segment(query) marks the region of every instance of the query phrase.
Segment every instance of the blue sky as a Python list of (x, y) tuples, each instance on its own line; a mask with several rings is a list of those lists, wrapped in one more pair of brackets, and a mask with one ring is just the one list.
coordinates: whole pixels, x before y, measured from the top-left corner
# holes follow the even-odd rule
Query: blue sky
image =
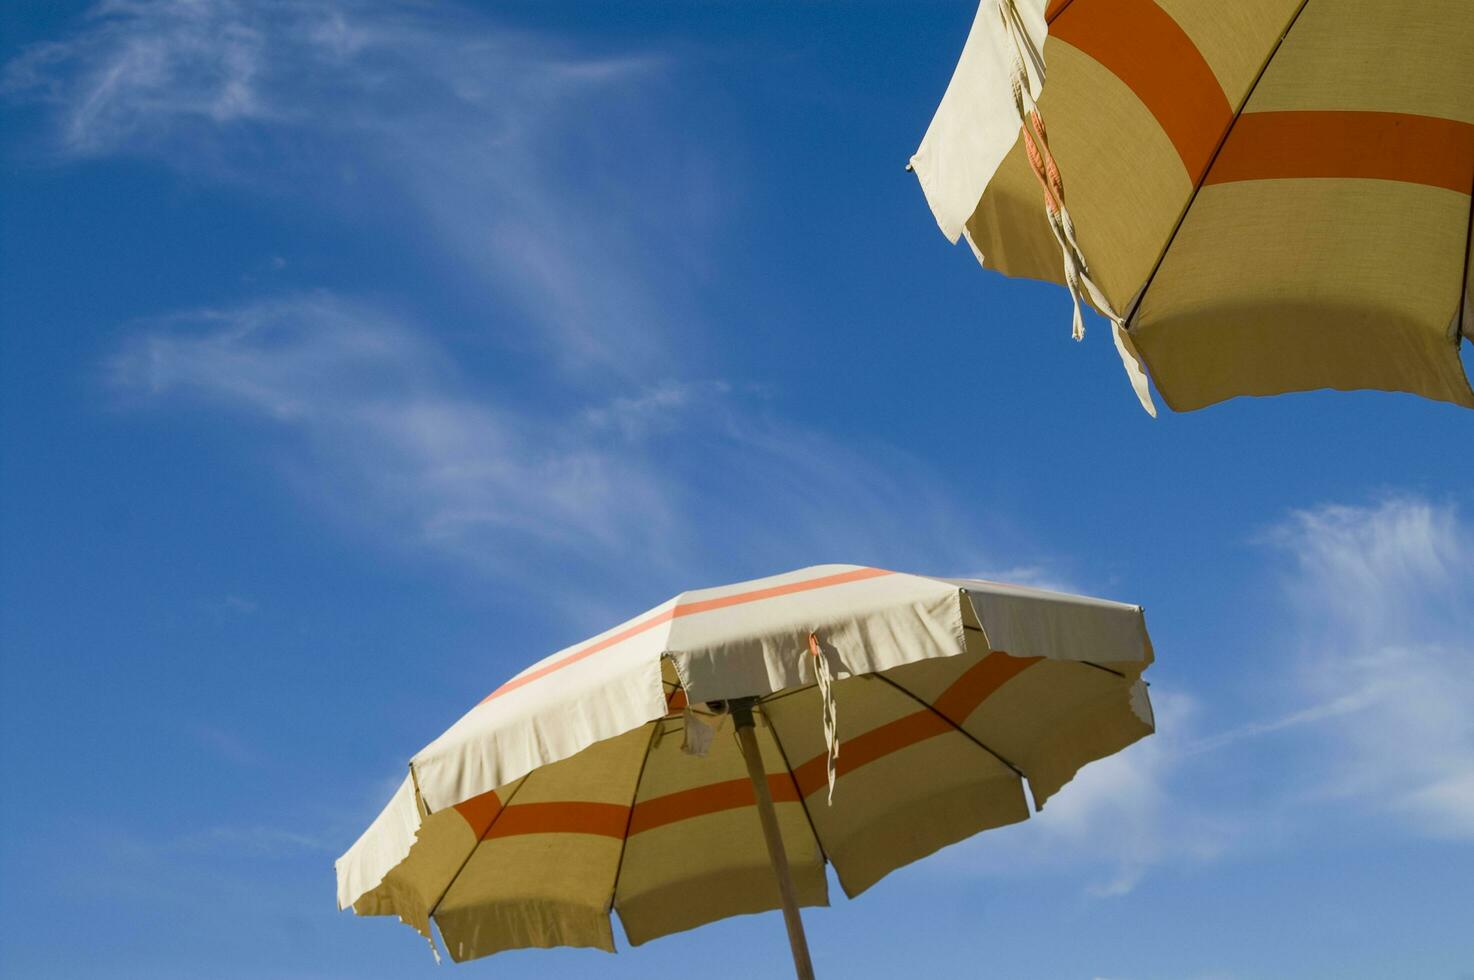
[[(100, 4), (20, 2), (1, 9), (0, 400), (0, 751), (7, 783), (0, 816), (0, 972), (20, 977), (439, 977), (425, 944), (405, 927), (336, 912), (331, 864), (384, 802), (412, 753), (523, 664), (687, 589), (829, 560), (1051, 585), (1145, 604), (1159, 658), (1151, 673), (1160, 734), (1085, 772), (1037, 820), (972, 840), (894, 875), (857, 901), (806, 914), (817, 965), (830, 976), (931, 972), (1079, 978), (1474, 976), (1474, 672), (1474, 413), (1401, 395), (1320, 393), (1236, 402), (1152, 422), (1135, 403), (1101, 321), (1075, 345), (1064, 291), (987, 274), (941, 237), (904, 163), (926, 127), (974, 13), (967, 3), (500, 4), (493, 8), (324, 1), (122, 0)], [(777, 913), (727, 922), (613, 956), (585, 951), (513, 952), (451, 972), (505, 976), (761, 975), (787, 968)]]

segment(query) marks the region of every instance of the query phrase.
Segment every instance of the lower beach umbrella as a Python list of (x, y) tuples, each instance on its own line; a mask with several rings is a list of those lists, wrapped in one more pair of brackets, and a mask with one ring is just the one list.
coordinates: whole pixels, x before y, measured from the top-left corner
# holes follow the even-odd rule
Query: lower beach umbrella
[(1024, 820), (1089, 762), (1108, 756), (1153, 732), (1153, 718), (1142, 673), (1154, 658), (1141, 607), (983, 581), (942, 579), (849, 565), (827, 565), (678, 596), (640, 616), (533, 665), (495, 690), (416, 756), (395, 797), (336, 865), (339, 905), (363, 915), (396, 915), (430, 939), (432, 920), (454, 961), (514, 948), (566, 945), (613, 949), (612, 911), (633, 945), (732, 915), (782, 908), (799, 977), (813, 976), (798, 907), (827, 904), (826, 862), (852, 898), (892, 871), (979, 831)]

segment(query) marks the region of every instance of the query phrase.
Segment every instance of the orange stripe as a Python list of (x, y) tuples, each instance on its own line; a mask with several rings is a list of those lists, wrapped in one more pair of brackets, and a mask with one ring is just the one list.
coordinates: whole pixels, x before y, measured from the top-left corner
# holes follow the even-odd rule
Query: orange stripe
[[(631, 835), (690, 818), (733, 809), (754, 806), (755, 797), (750, 779), (741, 778), (692, 788), (641, 801), (636, 805), (630, 821)], [(768, 774), (769, 791), (775, 803), (798, 802), (799, 798), (793, 780), (788, 773)]]
[(1073, 0), (1049, 0), (1045, 13), (1046, 21), (1052, 23), (1070, 4)]
[[(946, 720), (929, 710), (923, 709), (917, 712), (897, 719), (862, 734), (844, 740), (836, 768), (837, 779), (860, 767), (920, 742), (953, 730)], [(807, 796), (827, 787), (827, 755), (821, 753), (794, 769), (794, 775), (801, 792)]]
[(490, 791), (454, 805), (454, 808), (465, 820), (478, 839), (484, 835), (502, 809), (502, 804), (496, 792)]
[(507, 682), (483, 699), (484, 703), (651, 629), (681, 617), (775, 597), (861, 581), (895, 573), (877, 568), (860, 568), (851, 571), (687, 604), (663, 611), (616, 633), (588, 645), (550, 664), (519, 676)]
[(1173, 144), (1194, 184), (1207, 166), (1224, 131), (1232, 123), (1233, 111), (1216, 77), (1188, 34), (1152, 0), (1079, 0), (1060, 10), (1050, 34), (1080, 50), (1119, 78), (1146, 107)]
[[(699, 816), (753, 806), (756, 800), (749, 779), (741, 778), (694, 787), (638, 802), (631, 815), (629, 808), (615, 804), (561, 802), (518, 804), (505, 808), (484, 839), (540, 833), (580, 833), (622, 838), (627, 830), (633, 835)], [(844, 741), (837, 768), (837, 777), (922, 741), (955, 730), (949, 719), (959, 724), (989, 696), (1015, 675), (1044, 658), (1017, 658), (996, 650), (968, 669), (937, 698), (934, 710), (922, 709)], [(794, 802), (827, 787), (826, 754), (821, 753), (789, 772), (767, 774), (769, 789), (775, 803)], [(455, 808), (461, 810), (495, 794), (485, 794)]]
[(628, 822), (629, 808), (618, 804), (564, 801), (554, 802), (518, 804), (507, 807), (485, 836), (486, 840), (531, 834), (562, 833), (590, 834), (622, 839)]
[[(844, 741), (836, 768), (836, 779), (867, 764), (925, 740), (954, 730), (954, 724), (959, 725), (990, 695), (1010, 679), (1042, 658), (1017, 658), (996, 650), (989, 654), (954, 681), (933, 703), (934, 710), (923, 709)], [(794, 773), (801, 792), (807, 796), (827, 786), (827, 755), (822, 753), (794, 768)]]
[(886, 570), (866, 567), (805, 581), (751, 591), (730, 596), (714, 598), (676, 607), (673, 614), (675, 618), (770, 598), (894, 574)]
[(1040, 657), (1015, 657), (1000, 651), (993, 651), (954, 681), (933, 703), (933, 709), (958, 725), (962, 724), (984, 700), (1010, 679), (1044, 658)]
[(1398, 181), (1444, 188), (1468, 194), (1474, 183), (1474, 124), (1444, 118), (1388, 112), (1322, 110), (1245, 113), (1235, 124), (1205, 182), (1211, 184), (1250, 180), (1289, 178), (1365, 178)]

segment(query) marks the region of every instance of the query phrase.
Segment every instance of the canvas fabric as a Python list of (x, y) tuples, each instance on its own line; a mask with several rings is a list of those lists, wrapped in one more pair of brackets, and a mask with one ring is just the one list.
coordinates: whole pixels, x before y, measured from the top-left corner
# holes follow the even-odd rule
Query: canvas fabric
[[(1395, 390), (1474, 407), (1474, 397), (1460, 359), (1461, 336), (1469, 337), (1471, 195), (1474, 191), (1474, 7), (1464, 0), (1396, 4), (1373, 0), (1052, 0), (1045, 9), (1047, 82), (1038, 96), (1082, 253), (1169, 406), (1189, 411), (1233, 397), (1325, 388)], [(996, 111), (996, 99), (958, 76), (951, 84), (914, 165), (943, 231), (960, 228), (984, 265), (1010, 275), (1065, 282), (1065, 270), (1014, 115)], [(986, 143), (985, 165), (1004, 141), (1009, 148), (983, 179), (974, 167), (968, 186), (986, 187), (968, 203), (961, 191), (937, 194), (938, 174), (960, 169), (939, 147), (960, 155)], [(963, 60), (989, 56), (979, 30), (999, 32), (998, 0), (984, 0)], [(964, 125), (979, 130), (963, 141), (947, 134)]]
[[(1153, 656), (1140, 607), (993, 583), (937, 579), (856, 566), (820, 566), (766, 579), (686, 593), (604, 634), (547, 658), (501, 686), (411, 761), (410, 774), (385, 810), (338, 863), (339, 903), (363, 915), (396, 915), (429, 938), (433, 920), (452, 958), (463, 961), (508, 948), (566, 945), (613, 949), (612, 912), (633, 944), (728, 916), (777, 908), (778, 896), (744, 762), (721, 701), (758, 696), (756, 734), (801, 905), (827, 904), (825, 862), (832, 864), (846, 893), (855, 896), (894, 869), (981, 830), (1023, 820), (1088, 762), (1109, 755), (1153, 731), (1151, 709), (1141, 674)], [(830, 669), (839, 743), (833, 804), (827, 803), (829, 750), (810, 634)], [(682, 751), (693, 723), (716, 729), (705, 757)]]

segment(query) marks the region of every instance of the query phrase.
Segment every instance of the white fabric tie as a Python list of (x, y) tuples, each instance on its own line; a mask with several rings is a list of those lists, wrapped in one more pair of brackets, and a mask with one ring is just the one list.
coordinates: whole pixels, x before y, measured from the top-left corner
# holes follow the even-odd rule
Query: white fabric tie
[(693, 710), (688, 702), (683, 709), (683, 738), (681, 749), (684, 754), (700, 757), (707, 757), (725, 711), (718, 715), (717, 724), (714, 726)]
[(832, 805), (839, 752), (839, 740), (837, 732), (837, 710), (833, 692), (833, 677), (827, 659), (823, 656), (816, 633), (810, 632), (808, 641), (810, 653), (813, 657), (817, 684), (821, 695), (823, 726), (827, 758), (828, 804)]
[(1157, 414), (1150, 393), (1143, 362), (1122, 320), (1091, 276), (1076, 236), (1073, 222), (1065, 205), (1063, 179), (1049, 146), (1043, 117), (1031, 92), (1025, 60), (1032, 65), (1042, 82), (1044, 67), (1042, 53), (1036, 48), (1024, 27), (1011, 0), (999, 0), (999, 9), (1005, 29), (1013, 40), (1011, 87), (1030, 164), (1044, 191), (1047, 221), (1061, 250), (1066, 283), (1074, 306), (1072, 335), (1078, 342), (1084, 335), (1082, 292), (1111, 322), (1115, 345), (1134, 391), (1145, 411), (1154, 418)]

